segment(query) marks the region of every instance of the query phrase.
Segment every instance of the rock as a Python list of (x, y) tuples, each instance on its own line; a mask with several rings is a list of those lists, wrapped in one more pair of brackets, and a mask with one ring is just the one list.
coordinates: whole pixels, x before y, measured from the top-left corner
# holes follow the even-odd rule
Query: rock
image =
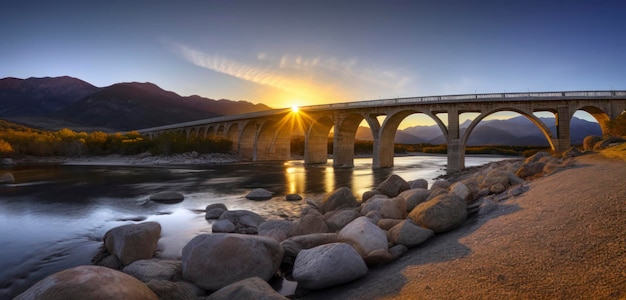
[(437, 180), (431, 185), (430, 190), (433, 191), (434, 191), (439, 188), (441, 189), (448, 190), (451, 185), (451, 184), (449, 181), (445, 180)]
[(14, 165), (16, 164), (14, 160), (11, 158), (0, 158), (0, 165)]
[(491, 193), (495, 194), (499, 194), (505, 191), (506, 189), (506, 187), (500, 183), (496, 183), (496, 184), (491, 185), (489, 189)]
[(397, 219), (381, 219), (377, 222), (377, 226), (386, 231), (388, 231), (388, 230), (402, 222), (403, 222), (403, 220)]
[(460, 197), (464, 202), (469, 203), (473, 202), (473, 199), (470, 200), (470, 191), (466, 185), (462, 182), (457, 182), (450, 186), (450, 193), (454, 194)]
[(402, 198), (393, 198), (397, 200), (394, 200), (380, 196), (376, 196), (366, 202), (361, 208), (361, 214), (366, 215), (372, 211), (378, 211), (382, 218), (399, 219), (403, 219), (406, 212), (406, 206)]
[(123, 272), (136, 278), (143, 282), (148, 282), (151, 280), (173, 280), (180, 277), (181, 267), (179, 261), (172, 260), (150, 259), (140, 260), (135, 261), (123, 268)]
[(330, 231), (324, 219), (324, 216), (316, 209), (312, 207), (308, 206), (303, 209), (299, 220), (293, 226), (289, 236), (293, 236), (309, 234), (314, 233), (325, 233)]
[(362, 257), (366, 257), (370, 252), (380, 249), (388, 250), (388, 241), (385, 232), (373, 223), (366, 217), (359, 217), (344, 227), (338, 234), (338, 238), (342, 241), (352, 245)]
[(300, 251), (304, 249), (308, 249), (316, 247), (325, 244), (334, 243), (339, 242), (338, 234), (334, 233), (315, 233), (317, 234), (312, 234), (297, 236), (292, 237), (284, 241), (280, 244), (283, 248), (285, 252), (284, 254), (285, 256), (296, 257)]
[(259, 215), (253, 212), (245, 210), (231, 210), (223, 213), (219, 218), (219, 220), (228, 220), (232, 222), (236, 227), (235, 232), (239, 233), (248, 234), (258, 234), (258, 227), (261, 223), (265, 222), (265, 219)]
[(327, 225), (330, 232), (336, 232), (342, 229), (346, 225), (355, 219), (361, 216), (357, 209), (344, 209), (342, 210), (338, 210), (329, 212), (324, 215), (324, 219)]
[(267, 281), (274, 275), (280, 265), (283, 255), (283, 250), (277, 241), (269, 237), (235, 234), (216, 234), (202, 234), (195, 237), (182, 249), (182, 273), (184, 278), (197, 286), (206, 290), (215, 291), (225, 286), (244, 279), (257, 276)]
[(445, 195), (441, 195), (429, 201), (422, 203), (415, 208), (409, 215), (412, 220), (419, 225), (427, 228), (431, 230), (435, 233), (441, 233), (455, 228), (461, 225), (465, 220), (467, 216), (467, 206), (464, 201), (454, 194), (447, 194)]
[(191, 284), (184, 282), (174, 282), (166, 280), (152, 280), (147, 282), (147, 286), (158, 296), (159, 300), (197, 300), (198, 298), (194, 290), (194, 288)]
[(624, 139), (619, 137), (609, 137), (607, 138), (602, 140), (598, 142), (594, 145), (593, 150), (596, 151), (602, 150), (616, 143), (620, 143), (624, 142)]
[(487, 188), (491, 189), (495, 185), (500, 184), (506, 189), (509, 185), (509, 176), (507, 171), (496, 169), (489, 171), (485, 176), (483, 176), (479, 183), (479, 188)]
[(543, 168), (545, 167), (545, 163), (539, 161), (535, 161), (533, 162), (525, 163), (519, 168), (515, 174), (521, 178), (524, 179), (532, 179), (543, 175)]
[(392, 256), (392, 260), (396, 260), (406, 253), (407, 253), (409, 249), (405, 246), (401, 244), (399, 244), (394, 246), (389, 249), (389, 252)]
[(583, 154), (577, 147), (573, 146), (569, 148), (569, 149), (562, 153), (562, 158), (568, 158), (575, 157), (579, 156)]
[(380, 266), (388, 263), (392, 261), (393, 259), (393, 255), (386, 249), (380, 249), (373, 251), (370, 253), (365, 257), (363, 259), (367, 266)]
[(116, 270), (120, 270), (123, 266), (119, 259), (116, 255), (109, 255), (101, 259), (93, 263), (96, 265), (109, 268)]
[(121, 272), (104, 267), (96, 266), (78, 266), (50, 275), (37, 283), (15, 298), (16, 300), (37, 299), (45, 300), (78, 299), (144, 299), (157, 300), (158, 296), (149, 289), (145, 284), (129, 275)]
[(382, 218), (382, 217), (379, 211), (370, 211), (364, 216), (371, 222), (374, 224), (377, 224)]
[(159, 223), (153, 222), (144, 222), (146, 223), (124, 225), (112, 229), (106, 232), (104, 238), (105, 247), (109, 253), (117, 256), (122, 264), (125, 266), (137, 260), (152, 258), (157, 248), (157, 244), (160, 237), (161, 227)]
[(488, 199), (483, 199), (483, 200), (478, 211), (480, 215), (486, 215), (498, 209), (498, 207), (499, 207), (497, 203)]
[(536, 162), (545, 157), (551, 156), (550, 153), (543, 151), (541, 151), (525, 159), (524, 164), (527, 164), (532, 162)]
[(274, 291), (268, 283), (259, 277), (252, 277), (231, 284), (224, 287), (213, 293), (206, 298), (206, 300), (220, 300), (243, 299), (281, 300), (287, 300), (287, 298)]
[(285, 200), (288, 201), (298, 201), (304, 199), (298, 194), (288, 194), (285, 196)]
[(428, 181), (424, 179), (416, 179), (418, 180), (413, 180), (408, 182), (410, 187), (410, 189), (418, 189), (416, 188), (428, 189)]
[(341, 187), (333, 192), (323, 199), (322, 203), (320, 206), (320, 213), (324, 214), (330, 211), (351, 208), (357, 207), (358, 203), (355, 197), (354, 197), (350, 188), (345, 187)]
[(434, 236), (434, 232), (432, 230), (421, 227), (417, 224), (411, 219), (406, 219), (389, 230), (391, 241), (394, 244), (400, 244), (406, 246), (407, 248), (411, 248), (421, 244), (433, 236)]
[(404, 179), (399, 176), (394, 174), (390, 176), (385, 180), (381, 183), (380, 183), (376, 189), (378, 192), (391, 198), (398, 196), (402, 192), (411, 189), (409, 185)]
[(205, 219), (209, 220), (210, 219), (218, 219), (222, 214), (228, 210), (225, 204), (221, 203), (215, 203), (213, 204), (207, 205), (206, 210)]
[(215, 222), (211, 225), (212, 232), (215, 233), (235, 233), (237, 228), (230, 220), (223, 219), (225, 220), (219, 220)]
[(362, 202), (364, 202), (376, 195), (379, 195), (380, 193), (380, 192), (375, 190), (371, 190), (363, 193), (362, 198)]
[(509, 181), (509, 185), (513, 186), (516, 185), (523, 184), (525, 181), (518, 176), (511, 172), (507, 172), (507, 174)]
[(260, 224), (258, 228), (258, 235), (265, 236), (273, 238), (279, 242), (281, 242), (289, 237), (290, 232), (292, 232), (295, 223), (291, 221), (285, 220), (271, 220)]
[(13, 174), (11, 173), (2, 173), (4, 174), (0, 175), (0, 184), (10, 184), (15, 183), (15, 179)]
[(302, 288), (311, 289), (322, 289), (352, 281), (361, 277), (367, 273), (368, 269), (365, 263), (357, 251), (350, 245), (343, 243), (332, 243), (301, 251), (296, 258), (292, 275), (294, 280), (298, 281), (298, 286)]
[(252, 200), (259, 201), (268, 200), (272, 198), (273, 193), (267, 190), (260, 188), (256, 188), (258, 189), (253, 190), (246, 195), (245, 197), (250, 200)]
[(448, 194), (449, 192), (447, 189), (439, 188), (432, 189), (431, 187), (431, 192), (424, 202), (429, 201), (433, 199), (438, 196)]
[(597, 136), (589, 135), (591, 136), (586, 136), (583, 141), (583, 150), (586, 151), (592, 151), (596, 143), (602, 140), (602, 138), (601, 136)]
[(150, 196), (150, 200), (158, 203), (168, 204), (172, 204), (182, 202), (184, 199), (184, 195), (178, 192), (172, 191), (164, 191), (152, 195)]
[[(406, 201), (407, 211), (408, 213), (419, 204), (427, 200), (427, 198), (431, 195), (431, 191), (423, 188), (416, 188), (414, 189), (408, 190), (404, 192), (399, 195), (400, 197), (404, 197)], [(441, 190), (444, 191), (446, 190)]]

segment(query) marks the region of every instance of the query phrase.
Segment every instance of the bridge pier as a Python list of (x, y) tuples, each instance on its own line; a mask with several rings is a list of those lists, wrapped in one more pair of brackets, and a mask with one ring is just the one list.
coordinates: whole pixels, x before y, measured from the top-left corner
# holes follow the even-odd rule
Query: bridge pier
[(558, 107), (556, 117), (556, 137), (552, 140), (554, 147), (554, 152), (563, 152), (567, 150), (571, 147), (570, 131), (570, 127), (571, 115), (568, 107)]

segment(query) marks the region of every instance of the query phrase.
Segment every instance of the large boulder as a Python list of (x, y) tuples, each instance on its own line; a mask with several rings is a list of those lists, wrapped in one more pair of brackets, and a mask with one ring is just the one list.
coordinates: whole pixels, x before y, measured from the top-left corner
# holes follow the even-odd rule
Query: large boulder
[(427, 200), (430, 195), (432, 191), (424, 188), (416, 188), (412, 189), (402, 192), (399, 196), (405, 198), (407, 208), (407, 212), (409, 212), (419, 204)]
[(562, 153), (562, 158), (570, 158), (579, 156), (583, 154), (584, 153), (577, 148), (579, 147), (573, 146), (567, 150)]
[(262, 223), (266, 221), (263, 217), (251, 211), (243, 210), (231, 210), (223, 213), (219, 218), (219, 220), (228, 220), (235, 225), (235, 232), (245, 234), (258, 234), (258, 226)]
[(360, 217), (360, 212), (356, 209), (345, 209), (341, 210), (333, 211), (324, 214), (324, 218), (330, 232), (337, 232), (356, 218)]
[(143, 283), (137, 279), (122, 272), (104, 267), (96, 266), (78, 266), (50, 275), (37, 283), (21, 294), (13, 299), (20, 300), (34, 299), (41, 300), (87, 299), (103, 300), (114, 299), (137, 299), (156, 300), (160, 298)]
[(602, 140), (602, 137), (601, 136), (597, 136), (589, 135), (591, 136), (586, 136), (583, 141), (583, 150), (586, 151), (592, 151), (596, 143), (597, 143)]
[(146, 283), (152, 280), (173, 280), (179, 278), (181, 274), (181, 268), (180, 261), (174, 260), (148, 259), (140, 260), (135, 261), (123, 268), (123, 272), (132, 276)]
[(246, 195), (245, 197), (250, 200), (260, 201), (272, 199), (273, 193), (267, 190), (260, 188), (256, 188), (258, 189), (253, 190)]
[(372, 198), (362, 205), (361, 210), (361, 215), (366, 215), (372, 211), (378, 211), (382, 218), (397, 219), (404, 219), (406, 212), (406, 206), (405, 202), (403, 198), (397, 197), (390, 199), (385, 196), (376, 196)]
[(225, 204), (221, 203), (213, 203), (215, 204), (210, 204), (206, 206), (205, 211), (205, 219), (209, 220), (212, 219), (218, 219), (222, 214), (228, 210)]
[(230, 220), (226, 219), (222, 220), (219, 220), (211, 224), (211, 229), (213, 233), (235, 233), (237, 228)]
[(150, 200), (158, 203), (171, 204), (182, 202), (184, 199), (184, 195), (178, 192), (172, 191), (164, 191), (152, 195), (150, 196)]
[(404, 179), (399, 176), (394, 174), (390, 176), (385, 180), (379, 184), (376, 190), (385, 195), (391, 198), (398, 196), (402, 192), (410, 189), (410, 185)]
[(224, 287), (213, 293), (206, 298), (206, 300), (220, 300), (243, 299), (272, 300), (286, 300), (288, 299), (277, 292), (264, 280), (258, 277), (252, 277), (231, 284)]
[(621, 143), (625, 141), (623, 138), (619, 137), (609, 137), (607, 138), (602, 140), (598, 142), (594, 145), (593, 150), (596, 151), (602, 150), (616, 143)]
[(352, 281), (361, 277), (367, 273), (368, 269), (365, 263), (357, 251), (350, 245), (343, 243), (332, 243), (301, 251), (296, 258), (292, 274), (293, 278), (298, 282), (298, 286), (307, 289), (322, 289)]
[(201, 234), (192, 239), (182, 250), (182, 270), (183, 278), (206, 290), (215, 291), (235, 282), (255, 276), (267, 281), (273, 276), (279, 267), (283, 256), (283, 250), (277, 241), (269, 237), (235, 234)]
[(410, 187), (410, 189), (414, 189), (419, 188), (428, 189), (428, 181), (424, 179), (416, 179), (418, 180), (413, 180), (408, 182)]
[(339, 239), (344, 242), (351, 244), (362, 257), (366, 257), (370, 252), (380, 249), (388, 250), (388, 242), (386, 232), (373, 223), (366, 217), (359, 217), (344, 227), (338, 234)]
[(547, 157), (551, 156), (551, 154), (547, 152), (543, 151), (540, 151), (529, 157), (524, 160), (524, 164), (535, 162), (539, 161), (544, 158)]
[(330, 232), (330, 231), (324, 219), (324, 216), (315, 207), (307, 206), (302, 210), (300, 219), (292, 226), (289, 236), (305, 235), (305, 234)]
[(312, 234), (297, 236), (292, 237), (285, 240), (280, 244), (284, 251), (284, 256), (295, 257), (299, 254), (298, 253), (304, 249), (308, 249), (316, 247), (325, 244), (334, 243), (339, 242), (338, 234), (334, 233), (315, 233), (317, 234)]
[(520, 167), (515, 174), (519, 177), (523, 179), (533, 179), (543, 175), (543, 170), (546, 164), (544, 162), (538, 161), (533, 161), (531, 162), (525, 163), (521, 166)]
[(448, 190), (451, 185), (451, 184), (449, 181), (445, 180), (437, 180), (431, 185), (430, 190), (433, 191), (440, 189)]
[(182, 281), (174, 282), (167, 280), (155, 280), (150, 281), (146, 283), (149, 288), (156, 294), (158, 295), (159, 300), (198, 300), (195, 290), (197, 288), (190, 284)]
[(415, 223), (412, 219), (406, 219), (389, 230), (389, 235), (390, 239), (393, 244), (400, 244), (406, 246), (407, 248), (411, 248), (421, 244), (433, 236), (434, 236), (434, 232), (430, 229), (424, 228)]
[(118, 257), (121, 263), (125, 266), (137, 260), (152, 258), (156, 250), (161, 231), (161, 227), (159, 223), (153, 222), (147, 222), (143, 223), (125, 225), (114, 228), (106, 232), (104, 238), (104, 245), (108, 252)]
[(258, 235), (265, 236), (273, 238), (279, 242), (279, 243), (288, 238), (293, 229), (295, 225), (294, 221), (284, 220), (270, 220), (260, 224), (258, 228)]
[(412, 220), (419, 225), (427, 228), (431, 230), (435, 233), (441, 233), (455, 228), (461, 225), (465, 220), (467, 216), (467, 206), (463, 200), (456, 195), (452, 194), (445, 194), (423, 203), (417, 206), (409, 215)]
[(347, 187), (342, 187), (337, 189), (323, 199), (319, 209), (322, 214), (335, 210), (345, 209), (349, 208), (353, 208), (358, 206), (358, 202), (352, 193), (351, 189)]

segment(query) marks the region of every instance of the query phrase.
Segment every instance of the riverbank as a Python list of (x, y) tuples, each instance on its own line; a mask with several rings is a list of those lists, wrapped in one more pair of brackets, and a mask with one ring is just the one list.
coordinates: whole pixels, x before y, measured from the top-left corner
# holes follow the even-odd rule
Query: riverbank
[(465, 225), (450, 232), (436, 236), (426, 243), (415, 248), (395, 262), (369, 271), (362, 279), (343, 285), (308, 294), (303, 299), (494, 299), (502, 298), (517, 299), (620, 299), (626, 296), (626, 237), (623, 231), (626, 226), (626, 160), (605, 157), (601, 154), (594, 153), (576, 157), (568, 168), (528, 183), (529, 190), (521, 195), (499, 202), (492, 202), (466, 221)]
[(31, 156), (26, 156), (14, 159), (17, 164), (55, 164), (76, 165), (123, 166), (127, 166), (131, 165), (140, 166), (186, 165), (207, 165), (232, 163), (242, 161), (238, 155), (232, 154), (218, 153), (200, 154), (196, 152), (188, 152), (188, 153), (168, 155), (151, 155), (147, 153), (135, 155), (122, 155), (116, 154), (97, 156), (82, 156), (72, 157), (50, 156), (41, 157)]

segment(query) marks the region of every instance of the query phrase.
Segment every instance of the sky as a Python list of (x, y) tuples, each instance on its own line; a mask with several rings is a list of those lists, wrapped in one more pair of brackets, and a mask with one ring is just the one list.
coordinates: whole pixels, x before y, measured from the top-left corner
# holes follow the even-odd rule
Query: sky
[(402, 97), (472, 93), (584, 90), (626, 90), (626, 17), (626, 2), (609, 0), (569, 1), (467, 1), (327, 1), (323, 0), (309, 1), (139, 1), (9, 1), (0, 2), (0, 78), (11, 77), (23, 78), (68, 75), (101, 87), (121, 82), (151, 82), (184, 96), (197, 95), (214, 99), (244, 100), (268, 105), (274, 108)]

